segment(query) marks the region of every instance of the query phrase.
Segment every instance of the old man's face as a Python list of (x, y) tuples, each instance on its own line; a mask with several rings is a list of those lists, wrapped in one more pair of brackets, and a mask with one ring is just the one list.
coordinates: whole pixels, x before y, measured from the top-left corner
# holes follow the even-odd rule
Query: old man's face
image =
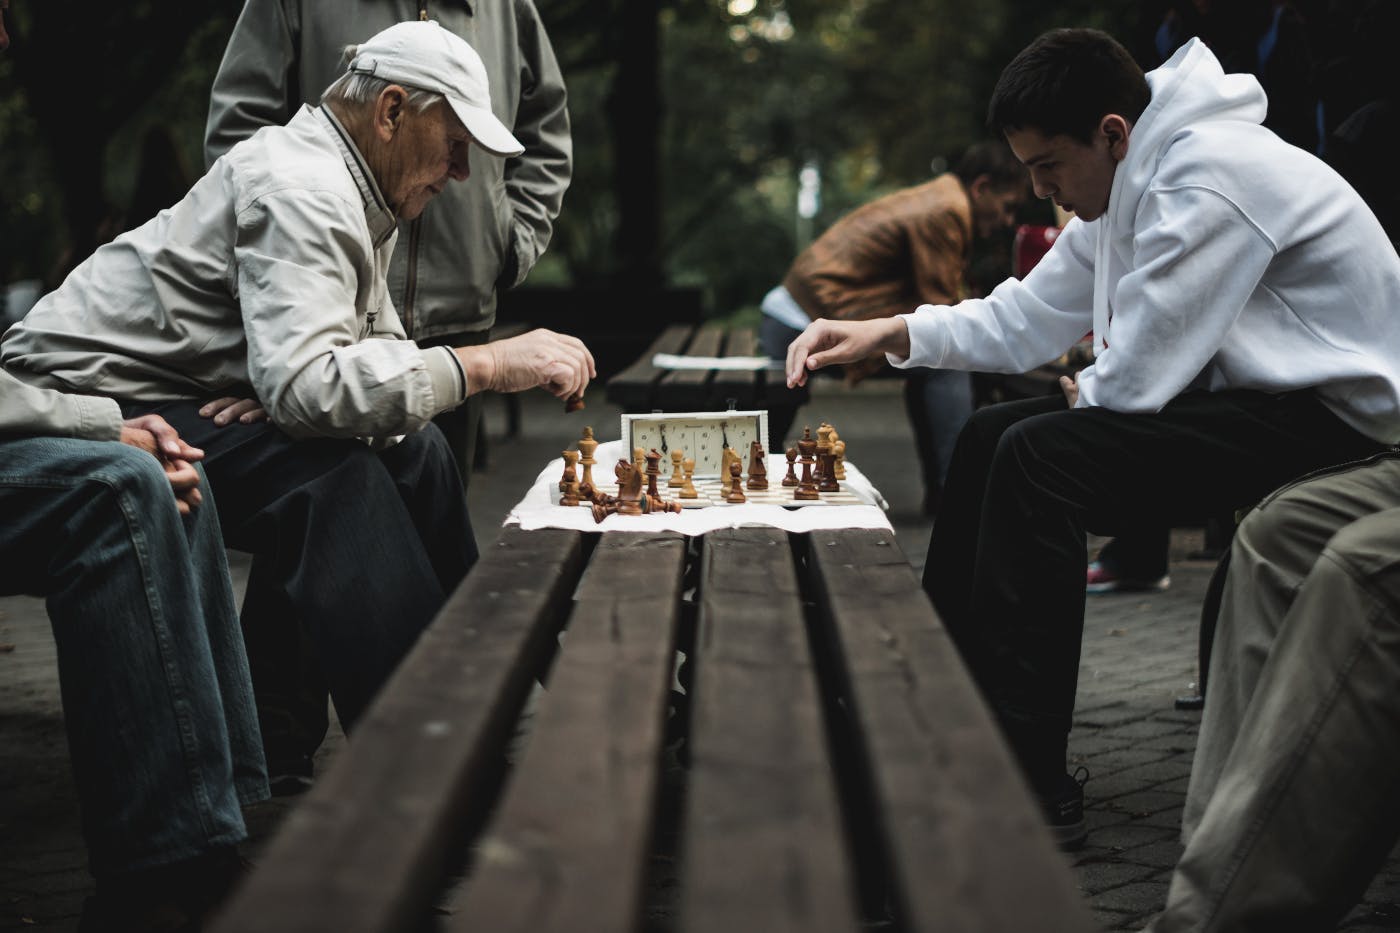
[(443, 190), (450, 180), (465, 180), (469, 175), (468, 150), (472, 137), (444, 101), (421, 112), (408, 108), (403, 115), (404, 124), (394, 136), (377, 179), (389, 205), (400, 220), (412, 220), (421, 215), (428, 202)]

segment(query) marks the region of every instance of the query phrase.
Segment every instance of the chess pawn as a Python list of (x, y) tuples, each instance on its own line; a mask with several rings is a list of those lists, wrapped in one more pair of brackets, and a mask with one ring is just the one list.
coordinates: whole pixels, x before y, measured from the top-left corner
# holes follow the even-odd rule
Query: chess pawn
[(577, 481), (574, 467), (571, 462), (564, 470), (564, 481), (565, 487), (559, 503), (563, 506), (578, 506), (580, 502), (579, 493), (580, 487)]
[(564, 473), (557, 486), (562, 493), (565, 489), (567, 479), (570, 473), (578, 462), (580, 455), (578, 451), (572, 450), (563, 450), (562, 455), (565, 462)]
[(685, 485), (685, 479), (682, 466), (684, 457), (683, 451), (679, 449), (672, 450), (670, 456), (673, 466), (673, 471), (671, 476), (668, 481), (668, 487), (673, 489), (681, 487)]
[(699, 498), (698, 492), (694, 486), (693, 479), (696, 464), (694, 458), (687, 458), (683, 460), (684, 476), (683, 486), (678, 496), (683, 499), (695, 499)]
[(581, 455), (579, 462), (582, 467), (581, 484), (593, 485), (592, 468), (596, 463), (594, 455), (599, 443), (594, 437), (592, 426), (586, 426), (583, 430), (583, 434), (577, 445), (579, 451)]
[(724, 497), (726, 502), (736, 504), (745, 502), (747, 498), (743, 490), (741, 467), (738, 459), (731, 461), (729, 468), (730, 486)]
[(799, 481), (795, 471), (795, 464), (798, 454), (796, 447), (789, 447), (785, 453), (787, 464), (787, 472), (780, 484), (785, 487), (794, 487), (799, 485)]
[(767, 490), (769, 486), (766, 476), (766, 451), (761, 443), (755, 440), (751, 442), (750, 451), (749, 476), (747, 484), (747, 489), (759, 491)]
[(838, 438), (833, 445), (834, 463), (834, 472), (837, 480), (846, 480), (845, 463), (846, 442)]

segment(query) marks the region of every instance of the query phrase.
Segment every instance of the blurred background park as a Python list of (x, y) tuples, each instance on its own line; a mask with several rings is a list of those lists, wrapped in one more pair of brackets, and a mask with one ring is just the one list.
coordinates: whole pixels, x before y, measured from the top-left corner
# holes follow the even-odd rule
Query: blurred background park
[[(1317, 117), (1311, 148), (1385, 80), (1395, 33), (1366, 26), (1366, 10), (1400, 7), (1389, 0), (1017, 0), (536, 0), (567, 81), (576, 164), (551, 246), (526, 283), (504, 298), (501, 312), (575, 333), (652, 334), (671, 319), (750, 316), (802, 246), (854, 206), (937, 174), (983, 134), (984, 105), (1003, 65), (1034, 36), (1055, 25), (1092, 25), (1111, 31), (1150, 69), (1169, 43), (1228, 19), (1264, 54), (1260, 31), (1273, 25), (1272, 68), (1304, 83), (1269, 91), (1299, 96)], [(101, 243), (174, 202), (202, 171), (202, 138), (211, 84), (241, 0), (136, 0), (112, 5), (56, 0), (18, 0), (7, 15), (15, 42), (0, 60), (0, 278), (14, 316)], [(981, 258), (968, 277), (973, 289), (999, 281), (1010, 269), (1010, 238), (974, 252)], [(1025, 206), (1023, 222), (1054, 223), (1044, 201)], [(1372, 71), (1363, 62), (1378, 47)]]

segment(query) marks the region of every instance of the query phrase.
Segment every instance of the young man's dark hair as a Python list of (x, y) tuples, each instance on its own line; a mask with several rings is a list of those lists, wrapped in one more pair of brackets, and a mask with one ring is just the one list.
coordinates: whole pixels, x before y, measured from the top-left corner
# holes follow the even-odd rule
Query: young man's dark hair
[(1008, 145), (999, 139), (989, 139), (974, 143), (962, 155), (953, 170), (964, 186), (968, 186), (980, 176), (987, 176), (993, 189), (1003, 191), (1019, 186), (1023, 188), (1027, 185), (1026, 169), (1016, 158)]
[(989, 104), (988, 129), (997, 134), (1019, 129), (1035, 129), (1047, 136), (1064, 135), (1086, 144), (1105, 114), (1117, 114), (1134, 123), (1149, 103), (1152, 94), (1140, 67), (1122, 45), (1102, 31), (1084, 28), (1066, 28), (1048, 31), (1017, 55), (1001, 74)]

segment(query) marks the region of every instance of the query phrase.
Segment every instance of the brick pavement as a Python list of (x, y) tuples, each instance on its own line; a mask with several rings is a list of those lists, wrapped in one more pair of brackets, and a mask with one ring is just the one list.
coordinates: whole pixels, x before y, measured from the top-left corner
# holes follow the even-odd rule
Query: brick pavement
[[(1156, 595), (1104, 595), (1089, 599), (1075, 728), (1070, 741), (1071, 758), (1091, 771), (1085, 799), (1092, 831), (1088, 847), (1070, 857), (1081, 889), (1104, 930), (1137, 930), (1163, 904), (1170, 869), (1181, 850), (1175, 838), (1200, 714), (1174, 710), (1173, 699), (1194, 679), (1197, 612), (1212, 565), (1184, 556), (1199, 545), (1199, 533), (1184, 529), (1173, 536), (1172, 588)], [(0, 599), (0, 788), (0, 930), (72, 931), (89, 886), (63, 732), (53, 647), (40, 601), (16, 597)], [(818, 385), (808, 416), (835, 424), (849, 444), (851, 457), (885, 494), (901, 545), (917, 569), (922, 567), (928, 527), (916, 510), (922, 493), (912, 470), (912, 445), (895, 381), (868, 383), (855, 393)], [(592, 423), (603, 437), (616, 433), (617, 413), (593, 393), (584, 420), (563, 417), (556, 402), (536, 392), (524, 397), (524, 434), (510, 441), (500, 437), (503, 414), (498, 407), (487, 410), (493, 432), (490, 467), (474, 483), (469, 497), (482, 545), (493, 541), (500, 519), (547, 459), (576, 438), (583, 423)], [(1351, 931), (1400, 930), (1400, 863), (1394, 856), (1341, 928)], [(253, 857), (295, 801), (292, 797), (257, 807), (248, 812)], [(666, 930), (670, 890), (657, 890), (648, 903), (648, 930)], [(336, 733), (319, 754), (318, 768), (332, 763), (344, 740)], [(248, 561), (232, 553), (235, 581), (240, 587)]]

